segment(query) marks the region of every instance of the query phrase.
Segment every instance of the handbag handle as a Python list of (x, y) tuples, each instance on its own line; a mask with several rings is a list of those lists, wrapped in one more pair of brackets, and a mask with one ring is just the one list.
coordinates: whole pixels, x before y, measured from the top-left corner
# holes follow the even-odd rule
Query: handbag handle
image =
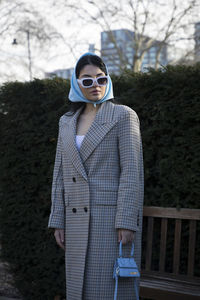
[[(122, 257), (122, 241), (120, 241), (119, 250), (119, 257)], [(134, 254), (134, 243), (132, 243), (131, 256), (132, 258)]]

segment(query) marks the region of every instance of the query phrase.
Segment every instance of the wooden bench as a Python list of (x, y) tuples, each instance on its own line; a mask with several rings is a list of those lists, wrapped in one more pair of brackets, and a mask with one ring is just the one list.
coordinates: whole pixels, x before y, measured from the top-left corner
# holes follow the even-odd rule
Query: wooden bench
[[(200, 245), (197, 245), (196, 241), (197, 233), (199, 239), (200, 231), (200, 209), (183, 209), (155, 207), (144, 207), (143, 218), (143, 247), (142, 265), (140, 287), (140, 297), (145, 299), (168, 300), (200, 300), (200, 280), (199, 276), (195, 275), (194, 270), (195, 260), (197, 263), (197, 251), (200, 253), (199, 249)], [(183, 251), (187, 253), (187, 257), (182, 258)], [(165, 261), (171, 262), (170, 267)], [(155, 251), (159, 255), (154, 255)], [(157, 244), (155, 248), (155, 239)], [(155, 261), (155, 257), (157, 257), (156, 264)], [(170, 252), (171, 258), (168, 255)], [(198, 256), (198, 263), (200, 259)]]

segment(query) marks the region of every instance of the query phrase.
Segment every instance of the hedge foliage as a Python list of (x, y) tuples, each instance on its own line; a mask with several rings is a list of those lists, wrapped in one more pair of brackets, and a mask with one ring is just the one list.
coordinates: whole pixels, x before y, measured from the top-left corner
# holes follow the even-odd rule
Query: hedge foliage
[(194, 67), (178, 66), (176, 67), (168, 66), (164, 72), (151, 70), (151, 74), (130, 74), (124, 78), (125, 82), (125, 89), (123, 89), (123, 81), (117, 80), (117, 96), (122, 100), (121, 102), (133, 108), (138, 114), (140, 119), (142, 132), (145, 166), (145, 204), (149, 205), (169, 207), (175, 207), (200, 208), (199, 198), (200, 192), (199, 166), (200, 158), (198, 153), (200, 149), (199, 141), (200, 101), (200, 91), (199, 87), (200, 77), (200, 64)]
[[(65, 292), (64, 268), (64, 252), (57, 247), (53, 237), (46, 228), (50, 211), (50, 204), (51, 184), (56, 144), (59, 117), (67, 110), (66, 101), (69, 89), (69, 81), (56, 78), (52, 80), (37, 80), (25, 83), (13, 82), (4, 84), (0, 89), (0, 163), (1, 167), (0, 178), (0, 193), (1, 203), (0, 220), (2, 251), (3, 258), (10, 263), (17, 288), (26, 300), (52, 300), (55, 295)], [(200, 77), (200, 64), (193, 67), (179, 66), (175, 67), (169, 66), (164, 70), (157, 71), (151, 70), (147, 73), (143, 74), (126, 73), (119, 77), (113, 77), (114, 89), (116, 97), (120, 102), (133, 108), (139, 115), (143, 140), (145, 175), (145, 205), (176, 207), (200, 208), (199, 197), (200, 191), (199, 162), (199, 150), (200, 91), (199, 87)], [(196, 262), (196, 267), (200, 270), (200, 262)]]
[(26, 300), (40, 300), (53, 299), (59, 290), (64, 293), (65, 286), (63, 265), (64, 261), (63, 253), (56, 245), (53, 235), (50, 235), (47, 229), (47, 221), (49, 213), (52, 175), (54, 160), (57, 135), (58, 122), (59, 118), (66, 110), (65, 103), (66, 93), (69, 88), (68, 82), (57, 79), (53, 80), (36, 80), (32, 82), (22, 83), (17, 82), (5, 84), (1, 89), (0, 96), (3, 111), (8, 113), (4, 116), (3, 126), (1, 128), (1, 152), (0, 165), (1, 163), (0, 185), (2, 190), (0, 224), (2, 235), (3, 258), (11, 264), (12, 270), (17, 287)]

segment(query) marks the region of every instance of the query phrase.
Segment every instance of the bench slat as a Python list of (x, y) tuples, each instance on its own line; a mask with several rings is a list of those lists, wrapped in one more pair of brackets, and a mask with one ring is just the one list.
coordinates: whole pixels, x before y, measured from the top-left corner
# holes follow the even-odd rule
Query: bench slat
[(189, 233), (189, 242), (188, 259), (188, 275), (193, 276), (194, 271), (194, 267), (195, 251), (196, 233), (196, 222), (195, 220), (191, 220), (190, 222)]
[(150, 271), (151, 267), (152, 251), (153, 235), (154, 220), (153, 217), (148, 217), (148, 223), (147, 238), (147, 242), (146, 255), (146, 259), (145, 270), (146, 270)]
[(181, 229), (182, 221), (179, 219), (178, 218), (175, 222), (175, 232), (174, 243), (174, 247), (173, 264), (173, 272), (174, 274), (178, 274), (179, 270), (180, 256), (180, 251), (181, 235)]
[(143, 215), (148, 217), (149, 216), (161, 218), (165, 217), (166, 218), (181, 219), (196, 220), (200, 220), (200, 209), (192, 209), (182, 208), (179, 210), (175, 208), (156, 207), (150, 207), (145, 206), (143, 210)]
[(159, 266), (159, 270), (160, 272), (164, 272), (165, 268), (166, 249), (167, 232), (167, 230), (168, 220), (166, 218), (162, 218), (161, 225), (161, 232), (160, 249)]

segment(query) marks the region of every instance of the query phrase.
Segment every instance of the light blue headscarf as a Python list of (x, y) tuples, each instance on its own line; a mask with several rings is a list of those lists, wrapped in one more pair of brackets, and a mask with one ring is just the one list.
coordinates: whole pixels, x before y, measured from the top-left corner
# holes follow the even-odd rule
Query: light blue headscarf
[[(110, 99), (114, 98), (113, 93), (113, 88), (111, 79), (108, 73), (107, 67), (106, 67), (108, 79), (108, 84), (107, 84), (105, 93), (103, 97), (99, 100), (95, 102), (87, 99), (84, 97), (78, 84), (76, 76), (76, 69), (77, 63), (74, 69), (71, 80), (71, 85), (69, 93), (69, 100), (73, 102), (81, 102), (92, 103), (96, 108), (96, 104), (99, 104), (104, 102)], [(93, 55), (97, 56), (95, 54), (88, 52), (87, 52), (80, 57), (78, 61), (84, 56), (89, 55)]]

